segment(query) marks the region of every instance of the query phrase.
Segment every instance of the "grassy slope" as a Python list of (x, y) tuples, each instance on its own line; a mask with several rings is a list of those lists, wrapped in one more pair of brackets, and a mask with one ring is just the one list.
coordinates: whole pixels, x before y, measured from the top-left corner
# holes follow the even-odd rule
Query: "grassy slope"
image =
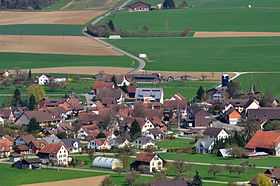
[(138, 64), (135, 62), (134, 66), (132, 66), (131, 59), (125, 56), (90, 56), (72, 55), (50, 54), (40, 54), (18, 53), (0, 53), (1, 57), (0, 60), (0, 69), (10, 69), (21, 68), (25, 69), (34, 68), (60, 67), (69, 66), (102, 66), (123, 67), (136, 67)]
[[(89, 172), (79, 171), (63, 170), (57, 171), (56, 169), (52, 169), (30, 170), (25, 170), (13, 168), (9, 165), (0, 164), (0, 172), (1, 174), (0, 185), (7, 185), (12, 186), (24, 184), (28, 184), (46, 182), (63, 180), (67, 180), (71, 179), (89, 177), (107, 175), (109, 175), (105, 173)], [(125, 175), (118, 176), (117, 174), (110, 174), (110, 175), (113, 180), (113, 184), (121, 185), (125, 185)], [(147, 181), (154, 179), (151, 177), (141, 177), (136, 181), (139, 182), (149, 182)]]
[(243, 8), (217, 9), (213, 8), (209, 9), (191, 8), (186, 9), (164, 10), (160, 10), (145, 12), (122, 12), (117, 14), (116, 16), (112, 15), (102, 21), (107, 23), (111, 18), (115, 24), (124, 30), (130, 30), (133, 32), (143, 32), (142, 28), (146, 23), (150, 29), (148, 32), (152, 32), (165, 31), (166, 27), (166, 22), (168, 19), (168, 31), (183, 31), (186, 26), (190, 27), (191, 31), (249, 31), (253, 32), (259, 31), (276, 32), (280, 31), (280, 25), (277, 23), (280, 18), (279, 9), (269, 8), (270, 9), (255, 8), (251, 9)]
[(261, 91), (261, 93), (268, 91), (272, 92), (276, 97), (280, 98), (280, 87), (275, 85), (279, 85), (280, 73), (270, 74), (270, 73), (268, 74), (245, 74), (240, 76), (236, 79), (233, 81), (236, 81), (241, 82), (241, 86), (243, 90), (244, 91), (248, 91), (249, 88), (251, 83), (251, 80), (253, 80), (253, 84), (256, 86), (258, 91)]
[(132, 53), (136, 55), (140, 53), (146, 53), (152, 62), (147, 62), (145, 69), (150, 70), (177, 71), (212, 71), (216, 72), (231, 71), (279, 71), (279, 66), (280, 56), (278, 52), (280, 49), (280, 37), (262, 37), (254, 38), (198, 38), (194, 39), (170, 38), (125, 39), (112, 41), (107, 41), (124, 50)]
[(216, 84), (214, 83), (202, 82), (198, 82), (180, 81), (175, 81), (171, 82), (168, 82), (170, 83), (151, 85), (153, 84), (138, 84), (139, 87), (148, 87), (163, 88), (164, 90), (164, 98), (171, 98), (174, 94), (178, 92), (184, 96), (188, 99), (192, 99), (195, 96), (198, 89), (201, 86), (207, 89), (213, 88), (212, 87)]
[(226, 158), (218, 157), (212, 154), (206, 154), (208, 155), (202, 154), (189, 155), (187, 154), (181, 154), (163, 153), (159, 154), (164, 158), (170, 160), (175, 160), (179, 158), (185, 158), (190, 162), (208, 163), (215, 164), (228, 164), (232, 163), (233, 164), (238, 165), (243, 162), (248, 161), (252, 164), (255, 164), (256, 166), (267, 167), (273, 167), (279, 164), (280, 157), (272, 157), (261, 159), (238, 159)]
[(168, 139), (160, 141), (157, 142), (156, 145), (161, 148), (164, 149), (174, 149), (185, 148), (189, 147), (190, 143), (194, 142), (194, 140), (192, 139), (183, 139), (177, 138), (172, 140)]

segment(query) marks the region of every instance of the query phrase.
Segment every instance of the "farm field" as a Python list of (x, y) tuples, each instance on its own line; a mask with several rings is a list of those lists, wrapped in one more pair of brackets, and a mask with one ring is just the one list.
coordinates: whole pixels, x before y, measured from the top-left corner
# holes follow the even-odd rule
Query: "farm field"
[(73, 0), (71, 4), (64, 10), (72, 10), (89, 9), (109, 9), (114, 8), (117, 4), (121, 2), (123, 0)]
[(22, 25), (24, 24), (21, 24), (17, 25), (0, 25), (0, 37), (3, 37), (3, 35), (39, 35), (54, 36), (52, 35), (59, 36), (82, 36), (82, 29), (85, 28), (81, 25), (69, 25), (49, 24), (28, 24)]
[(227, 164), (231, 163), (234, 165), (240, 165), (240, 163), (242, 163), (246, 161), (249, 161), (250, 163), (260, 167), (271, 167), (278, 166), (280, 158), (278, 157), (270, 157), (262, 159), (238, 159), (226, 158), (218, 157), (213, 154), (197, 154), (193, 155), (185, 154), (165, 153), (160, 153), (161, 156), (166, 159), (171, 160), (175, 160), (179, 158), (186, 158), (186, 161), (193, 162), (205, 163), (218, 164)]
[(250, 37), (248, 38), (167, 38), (150, 38), (126, 39), (111, 41), (113, 40), (106, 40), (110, 43), (126, 51), (136, 55), (140, 53), (146, 53), (150, 61), (146, 63), (145, 70), (180, 71), (203, 72), (221, 72), (266, 71), (279, 71), (280, 57), (278, 52), (280, 49), (280, 37)]
[[(130, 67), (132, 68), (137, 67), (138, 63), (133, 64), (131, 59), (126, 56), (90, 56), (74, 55), (52, 54), (42, 54), (20, 53), (1, 53), (0, 68), (5, 69), (17, 69), (15, 68), (24, 69), (42, 68), (57, 67), (62, 67), (85, 66), (94, 66), (117, 67)], [(83, 73), (78, 71), (75, 73)], [(63, 72), (66, 73), (68, 72)]]
[(98, 56), (118, 56), (122, 55), (122, 54), (88, 37), (82, 36), (33, 36), (11, 35), (5, 35), (0, 38), (0, 45), (2, 45), (0, 52), (7, 52), (30, 53), (36, 53), (57, 54), (86, 55), (91, 56), (89, 55)]
[[(188, 0), (190, 1), (186, 1), (189, 5), (193, 5), (193, 8), (237, 8), (246, 7), (250, 4), (253, 6), (251, 7), (263, 8), (280, 6), (280, 2), (277, 0), (272, 0), (268, 1), (264, 0), (253, 1), (247, 0), (217, 0), (213, 1), (205, 0)], [(148, 2), (152, 4), (153, 5), (157, 5), (157, 4), (162, 2), (162, 0), (149, 0), (145, 1)], [(184, 1), (185, 0), (175, 0), (175, 2), (177, 5)], [(131, 2), (135, 2), (138, 0), (134, 0)]]
[(95, 17), (101, 15), (107, 11), (101, 10), (84, 10), (82, 11), (61, 11), (39, 12), (27, 12), (5, 11), (1, 11), (1, 16), (0, 25), (6, 25), (25, 24), (68, 24), (81, 25), (86, 23)]
[(216, 83), (212, 83), (205, 81), (194, 82), (188, 81), (173, 81), (163, 84), (154, 84), (156, 85), (150, 84), (138, 84), (139, 87), (143, 87), (148, 88), (146, 87), (157, 88), (163, 88), (164, 92), (164, 99), (171, 98), (174, 94), (178, 92), (182, 95), (188, 99), (190, 99), (194, 98), (199, 87), (201, 86), (206, 89), (209, 89), (213, 87), (217, 84)]
[(185, 139), (178, 138), (174, 139), (171, 139), (173, 140), (168, 139), (156, 142), (156, 144), (159, 148), (164, 149), (174, 149), (185, 148), (189, 147), (190, 143), (192, 143), (195, 141), (192, 139)]
[[(167, 31), (171, 32), (176, 31), (182, 31), (187, 27), (189, 27), (191, 31), (214, 31), (218, 32), (223, 31), (255, 32), (280, 32), (280, 25), (277, 24), (280, 17), (279, 11), (280, 5), (275, 1), (276, 6), (268, 8), (254, 8), (250, 9), (246, 8), (190, 8), (183, 9), (163, 10), (158, 10), (146, 12), (121, 12), (114, 15), (110, 15), (101, 22), (108, 23), (110, 19), (119, 27), (124, 30), (129, 30), (133, 33), (145, 32), (142, 29), (144, 25), (148, 24), (149, 28), (148, 32), (160, 32)], [(214, 6), (215, 2), (211, 2)]]
[(249, 86), (250, 88), (251, 81), (252, 79), (253, 84), (256, 88), (257, 91), (261, 91), (261, 93), (265, 93), (267, 91), (271, 92), (272, 94), (278, 98), (280, 98), (280, 87), (278, 86), (274, 86), (279, 84), (280, 74), (280, 73), (266, 73), (268, 74), (262, 73), (256, 73), (254, 74), (245, 74), (240, 76), (233, 81), (241, 82), (241, 88), (242, 88), (244, 92), (248, 92)]

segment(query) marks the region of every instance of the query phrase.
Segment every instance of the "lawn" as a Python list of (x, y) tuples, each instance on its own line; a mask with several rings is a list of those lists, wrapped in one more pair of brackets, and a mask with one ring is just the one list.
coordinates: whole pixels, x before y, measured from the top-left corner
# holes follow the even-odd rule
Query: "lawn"
[[(1, 164), (0, 165), (0, 175), (1, 173), (0, 185), (7, 185), (12, 186), (26, 184), (38, 183), (54, 181), (66, 180), (78, 178), (91, 177), (98, 176), (107, 175), (109, 175), (105, 173), (91, 172), (79, 171), (65, 170), (61, 170), (61, 168), (58, 172), (56, 169), (51, 169), (31, 170), (27, 170), (12, 168), (11, 165)], [(126, 185), (125, 183), (125, 179), (126, 175), (117, 176), (119, 175), (117, 174), (109, 174), (113, 180), (113, 184), (122, 185)], [(144, 182), (148, 182), (154, 178), (152, 177), (147, 177), (141, 176), (137, 181), (137, 183)]]
[(129, 67), (134, 68), (138, 66), (137, 61), (133, 66), (131, 58), (124, 56), (90, 56), (74, 55), (52, 54), (42, 54), (20, 53), (0, 53), (1, 58), (0, 59), (0, 69), (13, 69), (18, 68), (22, 69), (43, 68), (54, 67), (77, 66), (100, 66), (121, 67)]
[[(46, 35), (54, 36), (52, 35), (61, 36), (81, 36), (83, 32), (81, 32), (84, 27), (81, 25), (73, 25), (45, 24), (23, 24), (21, 25), (0, 25), (0, 35)], [(58, 1), (56, 2), (61, 2), (59, 1)], [(2, 40), (2, 36), (1, 37)]]
[[(192, 169), (189, 172), (191, 179), (194, 175), (196, 170), (200, 173), (199, 174), (202, 178), (203, 179), (208, 180), (223, 181), (227, 182), (232, 181), (236, 182), (239, 181), (248, 181), (252, 179), (257, 173), (262, 173), (266, 170), (264, 169), (257, 169), (249, 168), (246, 173), (242, 173), (239, 178), (238, 173), (234, 173), (230, 176), (228, 172), (229, 171), (226, 171), (225, 167), (222, 167), (223, 171), (222, 173), (216, 175), (216, 178), (214, 179), (213, 175), (208, 173), (208, 171), (210, 168), (210, 166), (200, 165), (192, 165)], [(176, 174), (175, 172), (177, 171), (170, 162), (167, 166), (169, 176), (175, 176)]]
[[(134, 33), (143, 32), (143, 26), (147, 24), (149, 28), (148, 32), (158, 32), (167, 31), (171, 32), (176, 31), (182, 31), (188, 26), (191, 31), (230, 31), (253, 32), (279, 32), (280, 28), (278, 21), (280, 17), (279, 11), (280, 5), (279, 1), (273, 1), (270, 8), (253, 8), (249, 9), (245, 7), (249, 5), (244, 0), (242, 4), (237, 3), (233, 0), (231, 0), (231, 3), (245, 8), (230, 8), (226, 7), (224, 8), (214, 7), (216, 2), (217, 1), (202, 1), (209, 7), (214, 6), (210, 8), (201, 8), (198, 6), (193, 8), (166, 10), (157, 10), (146, 12), (122, 12), (108, 16), (108, 17), (101, 22), (108, 23), (110, 19), (119, 27), (124, 30), (129, 30)], [(261, 0), (262, 4), (264, 4), (268, 1)], [(224, 0), (223, 2), (225, 5), (228, 1)]]
[(240, 159), (226, 158), (218, 157), (212, 154), (197, 154), (193, 155), (185, 154), (163, 153), (159, 154), (164, 158), (170, 160), (175, 160), (179, 158), (186, 158), (187, 161), (192, 162), (206, 163), (217, 164), (228, 164), (232, 163), (233, 164), (238, 165), (243, 162), (248, 161), (252, 164), (255, 164), (256, 166), (265, 167), (270, 167), (279, 166), (280, 158), (278, 157), (270, 157), (262, 159)]
[(190, 146), (190, 142), (191, 143), (195, 141), (192, 139), (187, 139), (177, 138), (175, 139), (168, 139), (156, 142), (156, 145), (161, 149), (173, 149), (186, 148)]
[(240, 76), (236, 79), (233, 81), (237, 81), (241, 83), (241, 86), (244, 92), (248, 92), (252, 80), (254, 86), (255, 86), (256, 91), (261, 91), (261, 93), (268, 91), (272, 93), (277, 97), (280, 98), (280, 86), (274, 86), (278, 84), (279, 84), (280, 74), (280, 73), (272, 73), (265, 74), (259, 73), (261, 74), (256, 73), (254, 74), (245, 74)]
[(206, 81), (205, 82), (201, 81), (197, 82), (185, 81), (174, 81), (170, 82), (162, 84), (138, 84), (139, 87), (143, 87), (144, 88), (148, 87), (155, 88), (163, 88), (164, 92), (164, 97), (165, 99), (170, 98), (176, 93), (178, 92), (188, 99), (192, 99), (196, 94), (197, 91), (200, 86), (204, 87), (205, 89), (209, 89), (216, 85), (215, 83), (210, 83)]
[(112, 44), (126, 51), (138, 56), (139, 53), (146, 53), (150, 61), (146, 63), (145, 70), (182, 71), (218, 72), (251, 71), (279, 71), (279, 66), (280, 56), (278, 51), (280, 50), (280, 37), (252, 37), (250, 38), (172, 38), (145, 38), (137, 39), (107, 40)]

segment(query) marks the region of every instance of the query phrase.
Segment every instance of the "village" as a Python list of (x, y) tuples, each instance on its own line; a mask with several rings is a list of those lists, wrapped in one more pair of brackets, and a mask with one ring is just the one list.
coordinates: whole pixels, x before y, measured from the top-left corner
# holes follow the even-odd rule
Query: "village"
[[(231, 163), (236, 161), (241, 164), (225, 165), (228, 171), (239, 175), (246, 174), (247, 170), (260, 167), (276, 167), (259, 172), (244, 182), (230, 180), (239, 184), (257, 185), (257, 181), (262, 174), (274, 184), (280, 183), (280, 168), (277, 168), (279, 161), (269, 159), (280, 155), (280, 137), (279, 126), (280, 112), (277, 99), (267, 99), (254, 89), (253, 83), (245, 93), (239, 90), (233, 81), (229, 81), (229, 75), (223, 74), (221, 78), (221, 85), (206, 91), (201, 86), (197, 91), (197, 96), (191, 100), (186, 99), (180, 92), (165, 100), (163, 88), (138, 88), (138, 84), (155, 84), (163, 78), (158, 74), (114, 75), (100, 73), (95, 76), (96, 80), (92, 85), (92, 89), (88, 94), (87, 103), (83, 103), (79, 95), (74, 92), (62, 98), (56, 98), (44, 97), (37, 102), (34, 95), (30, 94), (30, 102), (27, 107), (22, 104), (16, 90), (12, 101), (18, 105), (0, 108), (0, 120), (1, 128), (0, 151), (1, 163), (6, 163), (15, 168), (32, 170), (52, 168), (60, 169), (81, 167), (99, 170), (109, 170), (116, 171), (120, 174), (127, 174), (126, 180), (128, 184), (132, 184), (136, 181), (138, 173), (155, 175), (156, 180), (150, 181), (149, 185), (172, 184), (191, 185), (195, 182), (203, 183), (205, 176), (199, 176), (200, 172), (189, 166), (198, 163), (206, 163), (208, 167), (208, 174), (215, 176), (223, 172), (220, 165), (211, 162), (211, 158), (232, 159)], [(54, 78), (47, 74), (43, 74), (32, 82), (37, 84), (37, 94), (41, 86), (48, 86), (55, 81), (57, 83), (68, 81), (67, 78)], [(253, 160), (270, 161), (270, 166), (257, 164)], [(9, 72), (2, 72), (2, 83), (8, 80)], [(191, 172), (196, 170), (195, 176), (190, 176)], [(197, 155), (201, 160), (193, 160)], [(177, 171), (171, 169), (173, 165)], [(173, 181), (168, 179), (175, 177)]]

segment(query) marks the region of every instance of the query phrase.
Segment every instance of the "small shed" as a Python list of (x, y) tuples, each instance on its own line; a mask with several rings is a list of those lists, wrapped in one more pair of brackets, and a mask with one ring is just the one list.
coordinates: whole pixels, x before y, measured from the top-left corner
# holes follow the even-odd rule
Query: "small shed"
[(94, 167), (103, 168), (112, 169), (121, 168), (123, 167), (122, 162), (118, 159), (103, 157), (96, 157), (93, 162), (92, 166)]

